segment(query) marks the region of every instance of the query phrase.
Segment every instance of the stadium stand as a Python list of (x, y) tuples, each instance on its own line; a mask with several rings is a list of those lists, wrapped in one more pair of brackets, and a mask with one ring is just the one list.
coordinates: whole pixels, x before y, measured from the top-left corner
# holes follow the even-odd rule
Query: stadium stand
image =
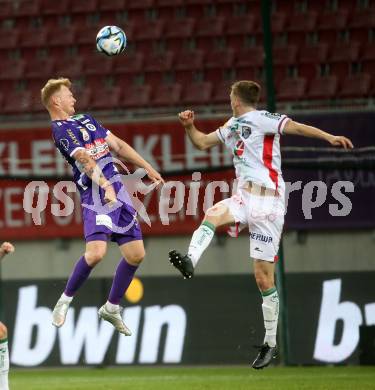
[[(109, 2), (102, 0), (73, 1), (23, 0), (19, 2), (2, 1), (0, 9), (0, 29), (7, 34), (0, 34), (0, 53), (2, 57), (0, 84), (2, 90), (12, 90), (8, 81), (21, 79), (27, 85), (32, 85), (36, 79), (65, 75), (74, 79), (85, 79), (94, 76), (111, 78), (113, 86), (117, 83), (137, 84), (143, 90), (142, 94), (153, 96), (156, 107), (162, 105), (168, 90), (172, 93), (171, 101), (182, 104), (218, 104), (224, 102), (222, 92), (231, 81), (247, 75), (254, 75), (256, 79), (263, 81), (264, 63), (262, 24), (253, 14), (259, 11), (259, 3), (255, 1), (218, 0), (214, 1), (194, 0), (116, 0)], [(375, 63), (375, 9), (372, 1), (306, 1), (274, 1), (272, 21), (274, 74), (278, 97), (281, 101), (326, 100), (328, 105), (336, 95), (344, 99), (358, 99), (374, 95), (373, 67)], [(99, 28), (106, 24), (118, 24), (124, 27), (129, 42), (126, 54), (111, 59), (95, 53), (95, 37)], [(186, 92), (192, 81), (201, 82), (205, 93)], [(96, 98), (94, 108), (103, 109), (110, 108), (106, 99)], [(140, 106), (142, 98), (132, 100), (128, 95), (123, 101)], [(178, 82), (176, 89), (167, 84)], [(154, 96), (162, 92), (160, 99)], [(354, 91), (356, 81), (359, 89)]]

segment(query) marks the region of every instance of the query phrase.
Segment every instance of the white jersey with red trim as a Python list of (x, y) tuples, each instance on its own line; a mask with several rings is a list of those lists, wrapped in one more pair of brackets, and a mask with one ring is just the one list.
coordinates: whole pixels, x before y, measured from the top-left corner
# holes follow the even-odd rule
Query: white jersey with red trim
[(275, 113), (271, 113), (263, 110), (255, 110), (246, 113), (239, 117), (233, 117), (223, 126), (216, 130), (217, 136), (233, 154), (233, 161), (240, 187), (245, 182), (251, 181), (258, 184), (272, 189), (276, 189), (280, 186), (284, 186), (281, 169), (280, 136), (282, 134), (284, 127), (289, 118), (285, 115)]

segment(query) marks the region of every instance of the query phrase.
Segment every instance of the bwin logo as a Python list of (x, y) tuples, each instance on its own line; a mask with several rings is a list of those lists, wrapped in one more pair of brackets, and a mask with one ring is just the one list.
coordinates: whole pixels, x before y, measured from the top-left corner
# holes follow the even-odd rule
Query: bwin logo
[(258, 233), (250, 232), (250, 238), (256, 240), (266, 243), (271, 243), (272, 241), (272, 237), (263, 235), (263, 234)]
[[(19, 290), (11, 358), (12, 363), (21, 366), (36, 366), (45, 362), (55, 353), (59, 353), (60, 364), (78, 364), (82, 355), (86, 364), (102, 364), (107, 352), (111, 345), (117, 343), (114, 347), (116, 351), (114, 360), (108, 364), (147, 364), (156, 363), (160, 355), (162, 363), (177, 363), (181, 362), (184, 346), (187, 318), (185, 311), (181, 306), (175, 305), (143, 307), (139, 305), (125, 308), (123, 315), (126, 323), (133, 332), (131, 337), (120, 335), (113, 340), (116, 331), (113, 326), (106, 322), (98, 319), (97, 307), (81, 307), (79, 311), (70, 307), (65, 324), (57, 330), (51, 323), (52, 312), (50, 308), (37, 306), (39, 288), (35, 285), (19, 288)], [(130, 302), (138, 301), (143, 295), (143, 287), (141, 283), (141, 295), (138, 289), (131, 297), (127, 297)], [(161, 340), (166, 340), (162, 346)]]

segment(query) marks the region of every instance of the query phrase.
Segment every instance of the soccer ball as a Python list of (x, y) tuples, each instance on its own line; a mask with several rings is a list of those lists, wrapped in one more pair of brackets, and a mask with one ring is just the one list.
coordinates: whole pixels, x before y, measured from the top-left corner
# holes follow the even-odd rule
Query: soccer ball
[(124, 51), (126, 44), (127, 40), (124, 31), (120, 28), (116, 26), (104, 26), (98, 33), (96, 39), (96, 46), (98, 51), (107, 55), (112, 56), (117, 55)]

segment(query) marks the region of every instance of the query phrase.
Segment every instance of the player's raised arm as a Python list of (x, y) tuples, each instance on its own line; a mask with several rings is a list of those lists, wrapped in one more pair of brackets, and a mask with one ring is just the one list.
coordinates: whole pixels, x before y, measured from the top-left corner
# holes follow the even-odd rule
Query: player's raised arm
[(155, 183), (164, 183), (164, 181), (160, 174), (144, 159), (142, 157), (137, 151), (124, 141), (112, 133), (111, 133), (105, 138), (109, 146), (110, 150), (115, 152), (115, 153), (126, 161), (131, 163), (138, 167), (145, 169), (149, 178)]
[(284, 134), (299, 135), (307, 137), (314, 138), (322, 139), (328, 142), (332, 145), (342, 147), (346, 149), (354, 148), (352, 142), (347, 138), (343, 136), (335, 136), (326, 132), (315, 127), (296, 122), (297, 121), (288, 120), (284, 128)]
[(6, 255), (14, 252), (15, 250), (14, 245), (8, 242), (3, 242), (0, 247), (0, 259), (1, 259)]
[(194, 111), (187, 110), (182, 112), (178, 114), (179, 119), (190, 139), (196, 148), (200, 150), (205, 150), (217, 145), (221, 143), (215, 131), (208, 134), (203, 133), (196, 128), (194, 124)]
[(94, 182), (100, 187), (105, 190), (105, 201), (110, 205), (117, 201), (116, 194), (114, 189), (110, 182), (107, 180), (102, 171), (94, 159), (90, 157), (86, 151), (82, 149), (78, 149), (72, 156), (79, 164), (83, 172)]

